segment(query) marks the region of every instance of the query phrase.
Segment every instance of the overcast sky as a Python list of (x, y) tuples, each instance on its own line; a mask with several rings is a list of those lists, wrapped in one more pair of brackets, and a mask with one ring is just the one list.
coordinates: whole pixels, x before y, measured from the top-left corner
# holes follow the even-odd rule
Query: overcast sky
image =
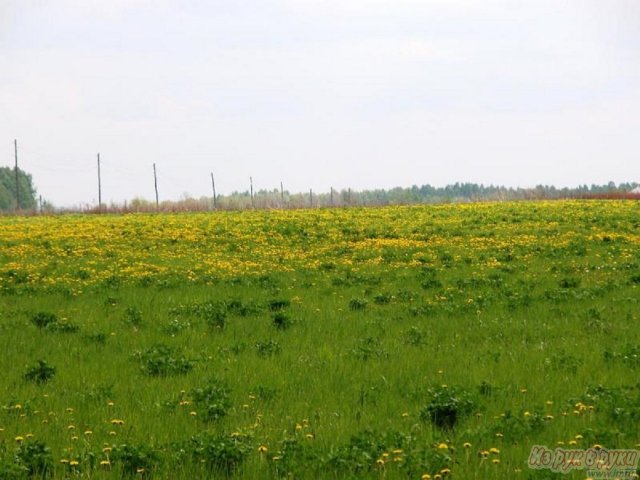
[(13, 166), (13, 140), (17, 137), (20, 167), (32, 174), (39, 193), (59, 207), (97, 203), (96, 153), (102, 157), (103, 200), (120, 202), (137, 196), (153, 199), (153, 162), (157, 163), (160, 200), (211, 194), (210, 172), (214, 172), (219, 194), (248, 189), (249, 175), (257, 188), (276, 188), (281, 180), (289, 191), (378, 188), (430, 183), (439, 186), (460, 181), (528, 187), (541, 183), (560, 186), (640, 180), (640, 0), (0, 0), (0, 166)]

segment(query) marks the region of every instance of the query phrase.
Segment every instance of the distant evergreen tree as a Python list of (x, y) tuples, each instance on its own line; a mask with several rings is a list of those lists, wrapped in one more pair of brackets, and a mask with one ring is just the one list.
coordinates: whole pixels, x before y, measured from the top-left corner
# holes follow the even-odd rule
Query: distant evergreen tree
[[(16, 192), (15, 169), (8, 167), (0, 167), (0, 211), (14, 210), (16, 207)], [(19, 208), (26, 210), (33, 209), (37, 206), (36, 197), (36, 191), (33, 184), (31, 175), (18, 168), (18, 178), (20, 202)]]

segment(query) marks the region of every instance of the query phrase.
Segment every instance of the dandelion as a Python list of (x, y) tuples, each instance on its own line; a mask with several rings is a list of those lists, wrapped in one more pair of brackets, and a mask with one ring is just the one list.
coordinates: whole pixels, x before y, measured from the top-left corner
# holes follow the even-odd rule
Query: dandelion
[(447, 449), (449, 448), (447, 444), (445, 443), (441, 443), (438, 445), (438, 449)]
[(376, 464), (379, 466), (384, 466), (385, 462), (382, 458), (380, 458), (376, 460)]
[(260, 445), (258, 448), (258, 452), (262, 453), (266, 453), (268, 451), (268, 447), (264, 445)]
[(124, 421), (121, 419), (112, 419), (110, 423), (113, 425), (120, 425), (118, 426), (124, 425)]
[(307, 433), (305, 437), (308, 439), (313, 439), (314, 437), (315, 436), (311, 433)]
[(197, 412), (196, 411), (192, 411), (188, 414), (191, 416), (197, 416)]
[(137, 468), (136, 471), (136, 473), (141, 474), (145, 473), (145, 468)]
[(466, 441), (463, 445), (464, 448), (467, 449), (471, 448), (472, 444), (471, 446), (471, 443), (467, 442)]
[(498, 464), (500, 463), (500, 459), (496, 458), (494, 458), (493, 460), (492, 458), (492, 463), (497, 465)]
[(426, 473), (421, 476), (421, 480), (431, 480), (431, 478), (432, 478), (430, 474)]
[(79, 461), (75, 460), (71, 460), (70, 462), (69, 460), (69, 465), (72, 466), (77, 466), (79, 465)]
[(24, 437), (22, 436), (16, 436), (14, 440), (18, 443), (22, 443), (24, 441)]
[(99, 462), (102, 467), (109, 467), (111, 464), (112, 463), (108, 460), (103, 460)]
[(451, 470), (448, 468), (444, 468), (440, 470), (440, 473), (444, 476), (450, 474)]
[(69, 460), (67, 459), (61, 459), (60, 462), (62, 464), (69, 464)]
[(496, 455), (500, 453), (500, 450), (498, 448), (494, 447), (490, 448), (489, 452), (493, 454), (497, 454)]
[(27, 433), (25, 436), (26, 439), (30, 439), (34, 437), (34, 434), (32, 433)]

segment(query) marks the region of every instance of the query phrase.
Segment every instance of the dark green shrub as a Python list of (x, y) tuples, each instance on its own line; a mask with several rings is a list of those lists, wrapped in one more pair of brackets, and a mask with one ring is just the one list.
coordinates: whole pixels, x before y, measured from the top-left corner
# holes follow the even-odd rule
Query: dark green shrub
[(428, 390), (429, 394), (431, 398), (429, 402), (421, 411), (420, 416), (423, 421), (429, 421), (440, 429), (453, 429), (459, 421), (470, 414), (476, 406), (475, 400), (471, 393), (460, 387), (439, 386)]
[(206, 421), (215, 421), (225, 416), (228, 410), (231, 406), (230, 397), (230, 391), (225, 383), (214, 378), (204, 387), (191, 390), (190, 395), (194, 406), (200, 417)]
[(48, 312), (39, 312), (31, 317), (30, 321), (37, 327), (41, 329), (53, 324), (57, 323), (58, 319), (56, 315)]
[(135, 354), (140, 358), (142, 371), (146, 374), (152, 376), (167, 376), (172, 375), (185, 374), (192, 370), (194, 366), (194, 361), (187, 358), (174, 349), (164, 344), (160, 344), (150, 347), (146, 352)]
[(46, 361), (42, 360), (38, 360), (38, 365), (35, 366), (28, 369), (24, 376), (25, 380), (31, 381), (37, 384), (41, 384), (45, 383), (51, 379), (55, 375), (56, 371), (55, 367), (49, 365)]
[(252, 447), (247, 437), (239, 435), (230, 436), (224, 435), (220, 435), (207, 432), (193, 437), (187, 448), (190, 452), (194, 461), (199, 464), (203, 464), (209, 469), (219, 474), (226, 476), (232, 475), (238, 468), (252, 449)]
[(50, 450), (45, 443), (38, 441), (33, 441), (21, 445), (16, 454), (16, 461), (18, 465), (25, 468), (31, 477), (45, 478), (51, 476), (53, 469), (53, 460)]
[(159, 463), (159, 456), (155, 449), (147, 445), (143, 444), (133, 445), (124, 444), (113, 447), (111, 454), (111, 460), (116, 463), (120, 464), (124, 475), (135, 475), (146, 476), (151, 474), (157, 467)]

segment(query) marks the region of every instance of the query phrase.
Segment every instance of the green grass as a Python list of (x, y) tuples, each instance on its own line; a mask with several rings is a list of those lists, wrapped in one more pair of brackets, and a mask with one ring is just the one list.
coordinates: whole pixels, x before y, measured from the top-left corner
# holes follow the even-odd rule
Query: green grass
[[(327, 253), (328, 267), (211, 278), (202, 281), (140, 282), (101, 283), (87, 287), (79, 294), (6, 282), (0, 305), (0, 478), (22, 478), (29, 475), (15, 468), (38, 466), (38, 457), (52, 460), (48, 473), (56, 478), (119, 478), (123, 476), (162, 478), (420, 478), (424, 474), (461, 478), (586, 478), (585, 470), (566, 475), (528, 469), (527, 462), (532, 445), (587, 448), (597, 443), (608, 448), (640, 448), (640, 403), (639, 252), (636, 210), (628, 205), (619, 210), (560, 203), (524, 218), (544, 225), (559, 218), (558, 208), (579, 213), (629, 236), (602, 240), (588, 223), (569, 218), (557, 227), (562, 246), (544, 234), (523, 246), (495, 246), (483, 250), (473, 246), (473, 230), (455, 226), (473, 217), (464, 207), (451, 207), (446, 223), (436, 221), (431, 228), (453, 245), (424, 250), (424, 260), (416, 265), (397, 265), (405, 253), (402, 248), (387, 248), (380, 263), (340, 264), (340, 253)], [(439, 427), (428, 407), (438, 392), (458, 413), (453, 428)], [(520, 225), (516, 214), (538, 209), (537, 204), (493, 205), (515, 234), (531, 224)], [(388, 217), (389, 210), (348, 211), (336, 220), (343, 228), (362, 221), (379, 230), (376, 213)], [(56, 369), (50, 378), (37, 383), (24, 375), (41, 360)], [(41, 312), (55, 315), (56, 320), (46, 327), (33, 320)], [(38, 441), (45, 443), (50, 453), (37, 456)], [(401, 212), (409, 219), (423, 211), (411, 209)], [(486, 217), (481, 226), (489, 233), (494, 228)], [(198, 392), (213, 386), (205, 400)], [(487, 268), (490, 258), (501, 259)], [(107, 458), (112, 466), (99, 466)]]

